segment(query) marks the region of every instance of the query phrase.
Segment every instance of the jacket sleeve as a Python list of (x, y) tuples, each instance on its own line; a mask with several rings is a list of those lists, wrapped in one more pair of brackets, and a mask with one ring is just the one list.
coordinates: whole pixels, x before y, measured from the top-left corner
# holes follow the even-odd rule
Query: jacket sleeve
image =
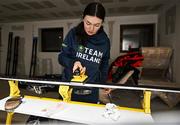
[(73, 36), (73, 32), (74, 31), (70, 30), (62, 44), (62, 48), (61, 51), (58, 56), (58, 60), (61, 65), (67, 68), (71, 68), (71, 70), (75, 59), (75, 52), (73, 47), (72, 44), (74, 41), (75, 36)]
[(100, 82), (106, 82), (108, 75), (109, 62), (110, 56), (110, 45), (108, 42), (108, 47), (106, 52), (102, 59), (100, 67), (100, 74), (101, 72), (100, 77)]

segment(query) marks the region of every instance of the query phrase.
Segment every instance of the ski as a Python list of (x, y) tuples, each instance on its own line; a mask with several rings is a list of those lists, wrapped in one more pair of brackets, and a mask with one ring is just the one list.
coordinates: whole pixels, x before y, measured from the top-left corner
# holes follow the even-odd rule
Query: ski
[(37, 37), (34, 37), (33, 40), (32, 50), (31, 61), (30, 68), (29, 77), (34, 77), (35, 75), (36, 64), (37, 58)]
[(20, 37), (18, 36), (16, 36), (14, 42), (14, 46), (13, 59), (12, 72), (12, 76), (16, 76), (18, 63), (18, 59), (19, 49), (19, 41)]
[(8, 43), (7, 53), (6, 64), (6, 69), (5, 73), (6, 75), (10, 75), (11, 64), (12, 56), (11, 57), (12, 51), (12, 46), (13, 36), (13, 32), (9, 32)]
[(18, 78), (2, 77), (0, 77), (0, 80), (13, 81), (18, 81), (22, 83), (23, 82), (25, 83), (23, 84), (30, 83), (39, 84), (43, 84), (60, 85), (76, 86), (87, 87), (104, 88), (119, 89), (136, 90), (141, 90), (146, 91), (144, 90), (153, 91), (170, 92), (176, 93), (180, 93), (180, 86), (176, 87), (162, 87), (152, 86), (138, 85), (130, 86), (117, 84), (115, 83), (88, 83), (84, 82), (86, 83), (76, 82), (69, 82), (55, 81), (43, 79), (34, 79)]

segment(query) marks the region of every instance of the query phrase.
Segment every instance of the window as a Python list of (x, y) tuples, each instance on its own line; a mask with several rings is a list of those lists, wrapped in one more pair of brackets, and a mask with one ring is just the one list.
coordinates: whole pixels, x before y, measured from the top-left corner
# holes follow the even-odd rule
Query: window
[(41, 51), (44, 52), (59, 52), (61, 48), (61, 44), (63, 41), (63, 28), (43, 28), (41, 29), (40, 30), (40, 35), (41, 47)]
[(155, 45), (154, 40), (154, 32), (155, 24), (141, 24), (137, 25), (120, 25), (120, 52), (127, 52), (129, 49), (130, 48), (148, 47), (153, 46)]

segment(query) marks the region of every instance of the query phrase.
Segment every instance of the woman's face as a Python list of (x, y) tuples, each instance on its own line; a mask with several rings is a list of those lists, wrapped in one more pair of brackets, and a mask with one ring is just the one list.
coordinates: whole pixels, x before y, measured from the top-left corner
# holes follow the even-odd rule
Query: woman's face
[(92, 16), (86, 15), (83, 20), (84, 24), (84, 28), (86, 33), (90, 36), (95, 35), (100, 28), (102, 24), (102, 19), (99, 18), (95, 16)]

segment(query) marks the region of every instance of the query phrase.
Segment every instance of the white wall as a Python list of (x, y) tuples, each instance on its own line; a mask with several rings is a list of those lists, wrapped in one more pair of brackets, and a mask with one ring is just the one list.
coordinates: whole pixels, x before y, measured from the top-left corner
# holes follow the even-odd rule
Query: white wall
[(176, 18), (176, 36), (175, 47), (177, 55), (176, 53), (175, 58), (175, 65), (174, 69), (175, 73), (175, 77), (174, 75), (176, 81), (180, 84), (180, 65), (179, 67), (180, 63), (180, 55), (179, 57), (180, 49), (180, 22), (179, 24), (180, 20), (180, 0), (179, 2), (176, 7), (177, 7), (177, 8), (176, 12), (177, 10)]
[[(1, 66), (1, 73), (5, 73), (5, 68), (7, 52), (8, 37), (8, 33), (11, 32), (15, 34), (25, 38), (25, 51), (24, 55), (25, 65), (25, 75), (28, 75), (29, 73), (31, 59), (32, 43), (33, 36), (38, 36), (38, 29), (40, 28), (55, 27), (63, 27), (64, 29), (64, 38), (67, 33), (71, 27), (75, 26), (76, 24), (80, 22), (80, 19), (74, 19), (72, 20), (59, 20), (45, 21), (29, 22), (13, 23), (9, 23), (1, 24), (2, 30), (2, 46)], [(110, 38), (111, 42), (111, 58), (110, 63), (114, 59), (122, 53), (119, 52), (120, 48), (120, 25), (123, 24), (142, 24), (153, 23), (158, 24), (158, 17), (155, 13), (151, 15), (137, 15), (131, 16), (111, 17), (107, 17), (104, 23), (104, 26), (105, 30)], [(52, 70), (53, 68), (52, 73), (57, 74), (61, 73), (63, 67), (59, 65), (57, 59), (58, 53), (54, 52), (48, 52), (50, 53), (44, 52), (38, 52), (38, 59), (40, 60), (47, 59), (51, 59), (53, 65)], [(12, 29), (13, 26), (24, 26), (24, 30), (20, 30)], [(43, 68), (45, 67), (42, 67), (38, 69), (38, 73), (43, 73)], [(156, 44), (157, 42), (157, 35), (156, 35), (155, 40)], [(154, 33), (157, 34), (157, 25), (156, 26), (156, 33)]]
[[(173, 55), (172, 64), (173, 70), (172, 68), (173, 74), (173, 79), (175, 82), (180, 83), (180, 76), (179, 78), (180, 70), (180, 66), (179, 68), (180, 60), (179, 56), (180, 46), (180, 22), (179, 24), (180, 20), (180, 1), (177, 0), (177, 2), (169, 4), (163, 8), (159, 15), (159, 32), (160, 40), (159, 38), (160, 46), (169, 46), (173, 48)], [(166, 24), (165, 26), (166, 16), (166, 12), (172, 7), (176, 6), (174, 7), (176, 7), (176, 13), (175, 18), (176, 16), (175, 23), (175, 31), (174, 33), (166, 34), (165, 32)]]

